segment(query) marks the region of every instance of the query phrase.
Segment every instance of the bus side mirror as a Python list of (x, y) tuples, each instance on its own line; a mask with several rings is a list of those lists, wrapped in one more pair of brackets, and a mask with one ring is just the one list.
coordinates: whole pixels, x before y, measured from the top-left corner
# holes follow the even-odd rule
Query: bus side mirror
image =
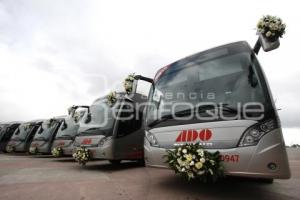
[(39, 132), (37, 133), (41, 134), (42, 133), (44, 129), (43, 128), (41, 124)]
[(262, 47), (265, 52), (268, 52), (276, 49), (280, 46), (280, 42), (278, 37), (276, 40), (272, 41), (268, 40), (267, 38), (260, 34), (259, 33), (259, 37), (253, 49), (253, 50), (257, 55), (259, 51), (261, 47)]
[(264, 51), (266, 52), (271, 51), (277, 49), (280, 45), (279, 38), (274, 41), (270, 41), (266, 38), (261, 35), (260, 34), (259, 39), (261, 44)]
[(89, 123), (90, 122), (92, 117), (90, 112), (89, 114), (88, 112), (86, 119), (85, 118), (85, 123)]

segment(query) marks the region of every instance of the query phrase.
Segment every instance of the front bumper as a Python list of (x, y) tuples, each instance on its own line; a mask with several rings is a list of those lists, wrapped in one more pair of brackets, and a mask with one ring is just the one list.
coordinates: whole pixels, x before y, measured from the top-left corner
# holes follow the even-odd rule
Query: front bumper
[[(265, 135), (256, 146), (240, 147), (228, 149), (209, 149), (207, 150), (213, 152), (218, 150), (224, 159), (224, 166), (226, 175), (258, 178), (268, 178), (287, 179), (291, 177), (290, 168), (289, 169), (288, 159), (286, 151), (281, 132), (281, 129), (277, 129)], [(145, 139), (144, 147), (145, 155), (145, 161), (147, 166), (160, 167), (168, 167), (163, 158), (164, 155), (166, 155), (166, 149), (162, 148), (156, 147), (151, 146), (147, 139)], [(270, 163), (275, 163), (277, 167), (274, 169), (269, 169)]]
[[(90, 155), (91, 159), (103, 159), (107, 160), (114, 159), (112, 154), (111, 152), (111, 148), (107, 147), (100, 147), (96, 146), (98, 147), (85, 146), (81, 146), (81, 147), (85, 147), (86, 148), (90, 151)], [(75, 147), (72, 152), (75, 153), (77, 148), (78, 148), (80, 147)]]
[(74, 147), (74, 142), (73, 142), (70, 144), (65, 146), (59, 145), (53, 145), (51, 150), (54, 149), (52, 148), (61, 147), (63, 151), (63, 155), (66, 156), (71, 156), (73, 155)]
[(36, 153), (49, 154), (51, 154), (51, 143), (47, 142), (42, 142), (38, 141), (40, 142), (35, 142), (30, 145), (30, 149), (35, 148)]
[(26, 152), (26, 144), (25, 142), (21, 142), (13, 143), (15, 142), (10, 142), (6, 145), (8, 145), (12, 147), (14, 152)]

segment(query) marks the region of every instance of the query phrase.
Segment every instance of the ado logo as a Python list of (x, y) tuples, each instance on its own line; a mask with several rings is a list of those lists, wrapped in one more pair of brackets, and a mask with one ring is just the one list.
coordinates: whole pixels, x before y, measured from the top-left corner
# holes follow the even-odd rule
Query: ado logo
[(176, 140), (176, 142), (193, 142), (199, 139), (204, 142), (209, 141), (211, 139), (212, 135), (212, 131), (209, 129), (204, 129), (200, 131), (199, 132), (195, 130), (185, 130), (181, 131)]

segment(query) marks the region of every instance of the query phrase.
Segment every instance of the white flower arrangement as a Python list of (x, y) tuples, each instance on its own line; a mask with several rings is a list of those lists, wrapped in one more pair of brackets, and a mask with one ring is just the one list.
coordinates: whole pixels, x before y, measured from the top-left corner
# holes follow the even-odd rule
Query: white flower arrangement
[(53, 125), (54, 127), (55, 121), (54, 119), (50, 119), (49, 121), (48, 119), (46, 126), (47, 124), (47, 128), (51, 128)]
[(37, 154), (38, 150), (37, 152), (37, 147), (30, 147), (29, 149), (29, 153), (35, 155), (33, 154)]
[(63, 155), (63, 151), (62, 147), (57, 147), (53, 148), (51, 152), (54, 157), (61, 157)]
[(77, 123), (78, 123), (81, 117), (80, 113), (79, 112), (75, 112), (73, 116), (74, 122)]
[(84, 147), (80, 147), (79, 149), (78, 147), (73, 155), (73, 157), (75, 160), (76, 161), (80, 164), (84, 166), (90, 159), (90, 153), (89, 149), (88, 149)]
[(132, 92), (133, 88), (133, 83), (135, 79), (135, 73), (131, 73), (133, 74), (129, 74), (128, 76), (124, 81), (123, 85), (125, 90), (127, 94), (130, 94)]
[(174, 170), (176, 174), (179, 174), (188, 180), (199, 178), (202, 182), (215, 181), (219, 178), (223, 176), (224, 172), (223, 167), (221, 163), (220, 154), (218, 151), (211, 153), (205, 150), (197, 143), (195, 144), (184, 144), (183, 146), (179, 146), (175, 147), (175, 150), (167, 150), (167, 155), (164, 155), (167, 159), (166, 163), (168, 163), (169, 167)]
[(23, 126), (25, 131), (29, 131), (32, 127), (32, 124), (28, 123)]
[(71, 115), (74, 110), (74, 107), (72, 106), (68, 108), (68, 115)]
[(14, 146), (10, 145), (7, 145), (6, 148), (6, 152), (9, 153), (13, 152), (14, 150)]
[(113, 106), (117, 100), (116, 94), (115, 90), (114, 92), (110, 92), (107, 96), (106, 99), (107, 97), (107, 101), (109, 106)]
[(266, 38), (271, 41), (276, 41), (278, 38), (283, 36), (284, 33), (285, 35), (286, 24), (282, 22), (282, 20), (276, 16), (266, 15), (261, 18), (257, 24), (257, 32)]

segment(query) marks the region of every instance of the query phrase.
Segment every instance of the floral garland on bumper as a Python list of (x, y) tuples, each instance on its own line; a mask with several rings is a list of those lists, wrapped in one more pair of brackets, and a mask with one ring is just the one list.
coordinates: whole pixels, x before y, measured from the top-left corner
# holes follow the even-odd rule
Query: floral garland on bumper
[(35, 154), (39, 153), (38, 152), (37, 147), (30, 147), (29, 149), (29, 153), (34, 155)]
[(61, 157), (63, 155), (63, 151), (62, 147), (57, 147), (53, 148), (51, 152), (54, 157)]
[(195, 179), (197, 178), (203, 182), (213, 181), (213, 182), (224, 175), (224, 170), (220, 158), (220, 154), (217, 150), (215, 153), (211, 153), (205, 150), (197, 143), (195, 144), (183, 144), (185, 145), (175, 147), (175, 150), (167, 150), (167, 155), (165, 156), (167, 159), (166, 163), (168, 163), (169, 167), (175, 171), (175, 174), (179, 174), (188, 180)]
[(5, 150), (6, 150), (7, 153), (10, 153), (14, 151), (14, 146), (10, 145), (7, 145)]
[(89, 149), (88, 149), (84, 147), (80, 147), (79, 149), (78, 147), (73, 155), (73, 157), (75, 160), (76, 161), (80, 164), (84, 166), (90, 159), (91, 158)]
[(283, 36), (284, 33), (285, 35), (286, 24), (282, 22), (282, 21), (279, 17), (268, 15), (266, 15), (261, 18), (257, 24), (257, 32), (267, 39), (268, 40), (272, 42), (276, 41), (278, 38)]

